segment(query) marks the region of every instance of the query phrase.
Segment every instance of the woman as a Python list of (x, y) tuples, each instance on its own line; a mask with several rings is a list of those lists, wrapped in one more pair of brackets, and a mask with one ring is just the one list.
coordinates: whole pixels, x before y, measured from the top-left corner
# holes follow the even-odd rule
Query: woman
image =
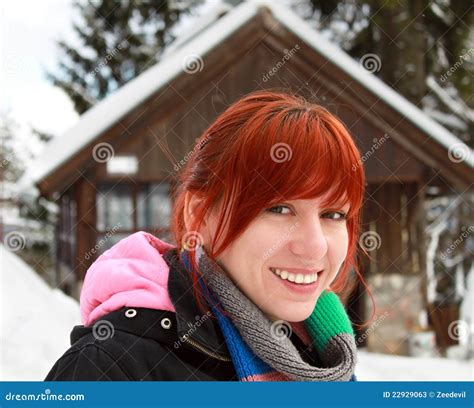
[(297, 96), (274, 92), (260, 91), (248, 95), (228, 108), (202, 135), (183, 171), (174, 202), (172, 228), (177, 248), (145, 232), (138, 232), (121, 241), (98, 258), (87, 272), (81, 295), (81, 311), (84, 325), (75, 327), (71, 334), (72, 346), (56, 363), (45, 380), (148, 380), (355, 381), (356, 347), (351, 323), (336, 293), (345, 287), (351, 270), (357, 272), (356, 249), (365, 180), (359, 153), (345, 126), (328, 111)]

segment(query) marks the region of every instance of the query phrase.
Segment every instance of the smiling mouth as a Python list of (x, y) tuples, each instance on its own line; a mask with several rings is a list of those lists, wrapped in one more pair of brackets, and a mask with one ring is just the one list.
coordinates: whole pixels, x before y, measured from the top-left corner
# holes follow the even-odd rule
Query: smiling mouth
[(309, 274), (293, 273), (288, 272), (288, 271), (270, 267), (269, 269), (277, 276), (281, 279), (289, 281), (296, 284), (306, 285), (316, 283), (323, 271), (323, 270)]

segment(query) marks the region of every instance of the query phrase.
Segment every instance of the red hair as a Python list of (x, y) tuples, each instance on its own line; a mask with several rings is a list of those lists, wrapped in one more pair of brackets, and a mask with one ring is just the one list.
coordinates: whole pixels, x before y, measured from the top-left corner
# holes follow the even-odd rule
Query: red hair
[[(207, 253), (214, 260), (239, 236), (262, 210), (284, 200), (313, 198), (327, 194), (325, 205), (350, 203), (347, 222), (349, 241), (347, 256), (331, 288), (335, 292), (340, 292), (346, 285), (350, 268), (363, 280), (358, 270), (357, 251), (361, 210), (364, 194), (365, 178), (359, 151), (344, 124), (335, 116), (323, 107), (309, 102), (302, 97), (285, 93), (266, 91), (258, 91), (244, 97), (233, 104), (219, 116), (201, 136), (180, 175), (180, 185), (176, 191), (173, 212), (172, 229), (177, 245), (189, 245), (189, 231), (198, 231), (206, 215), (222, 200), (222, 208), (215, 237)], [(188, 232), (184, 225), (185, 194), (188, 192), (201, 195), (203, 201), (194, 215), (194, 222)], [(192, 277), (195, 296), (200, 307), (205, 311), (198, 283), (199, 274), (194, 251), (190, 251)]]

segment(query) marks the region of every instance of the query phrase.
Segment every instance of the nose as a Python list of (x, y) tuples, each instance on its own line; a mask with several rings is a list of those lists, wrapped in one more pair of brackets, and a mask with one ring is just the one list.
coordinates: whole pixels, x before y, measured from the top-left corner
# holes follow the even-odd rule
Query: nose
[(323, 258), (326, 254), (328, 250), (328, 244), (319, 217), (316, 217), (309, 220), (305, 220), (305, 223), (301, 222), (299, 227), (293, 236), (293, 238), (290, 242), (290, 250), (299, 257), (308, 261), (308, 263), (313, 264)]

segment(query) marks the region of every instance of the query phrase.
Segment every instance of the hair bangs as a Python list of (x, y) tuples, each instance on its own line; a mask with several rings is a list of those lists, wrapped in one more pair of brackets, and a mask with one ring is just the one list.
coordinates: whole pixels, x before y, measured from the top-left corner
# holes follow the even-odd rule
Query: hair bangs
[(246, 143), (237, 157), (249, 157), (249, 165), (244, 167), (246, 171), (240, 173), (241, 179), (239, 184), (245, 189), (237, 194), (248, 203), (247, 198), (258, 196), (262, 208), (285, 200), (323, 197), (323, 206), (343, 206), (348, 202), (350, 206), (349, 217), (357, 214), (362, 202), (361, 186), (364, 182), (363, 169), (359, 167), (360, 156), (346, 128), (324, 109), (320, 108), (316, 113), (314, 109), (290, 108), (273, 113), (271, 104), (268, 109), (261, 109), (255, 117), (248, 121), (247, 126), (242, 131), (246, 133)]

